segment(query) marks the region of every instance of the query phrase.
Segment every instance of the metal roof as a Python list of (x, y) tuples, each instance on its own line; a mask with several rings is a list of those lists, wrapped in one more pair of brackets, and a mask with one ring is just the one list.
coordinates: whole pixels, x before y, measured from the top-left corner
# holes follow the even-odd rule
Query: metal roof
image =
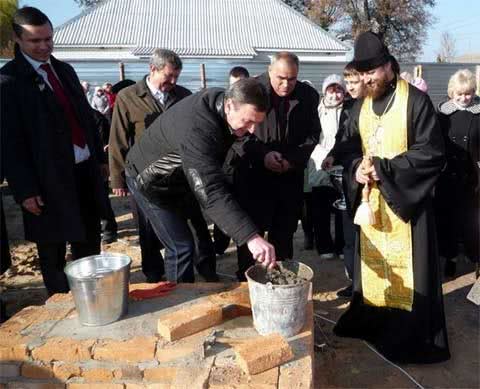
[(326, 52), (347, 52), (349, 48), (324, 30), (279, 0), (107, 0), (98, 6), (86, 11), (55, 29), (55, 44), (57, 48), (130, 47), (133, 55), (150, 55), (156, 47), (168, 48), (176, 51), (179, 55), (200, 56), (256, 56), (256, 50), (281, 50)]

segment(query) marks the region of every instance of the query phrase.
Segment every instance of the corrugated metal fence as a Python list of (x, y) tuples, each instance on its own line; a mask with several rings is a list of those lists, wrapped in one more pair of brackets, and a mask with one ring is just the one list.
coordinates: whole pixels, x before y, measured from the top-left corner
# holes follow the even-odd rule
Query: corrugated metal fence
[[(200, 68), (201, 63), (205, 65), (207, 87), (219, 86), (224, 88), (228, 82), (228, 73), (231, 68), (238, 65), (246, 67), (252, 75), (260, 74), (267, 69), (268, 63), (248, 60), (243, 61), (215, 59), (196, 60), (192, 59), (183, 59), (184, 66), (179, 83), (193, 91), (201, 89)], [(473, 73), (480, 64), (464, 63), (441, 64), (433, 63), (406, 63), (401, 65), (401, 71), (407, 71), (412, 73), (415, 66), (422, 65), (422, 75), (429, 87), (429, 95), (435, 105), (446, 98), (448, 81), (451, 75), (459, 69), (469, 68)], [(93, 85), (100, 85), (106, 82), (117, 82), (120, 76), (118, 61), (69, 61), (75, 69), (80, 79), (89, 81)], [(324, 78), (333, 73), (341, 74), (346, 63), (340, 62), (319, 62), (315, 63), (301, 63), (299, 79), (311, 81), (319, 91)], [(137, 80), (148, 72), (148, 60), (124, 61), (125, 78)], [(0, 59), (0, 68), (7, 61)]]

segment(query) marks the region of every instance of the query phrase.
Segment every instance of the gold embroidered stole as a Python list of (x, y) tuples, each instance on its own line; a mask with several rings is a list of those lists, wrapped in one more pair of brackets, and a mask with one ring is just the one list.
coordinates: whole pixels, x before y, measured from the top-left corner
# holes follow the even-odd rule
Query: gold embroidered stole
[[(362, 226), (360, 236), (361, 264), (361, 276), (364, 302), (372, 306), (396, 308), (411, 311), (413, 302), (414, 287), (413, 280), (413, 261), (412, 232), (410, 223), (403, 222), (390, 208), (382, 196), (376, 184), (371, 187), (370, 204), (376, 216), (376, 224), (368, 226)], [(364, 155), (370, 155), (390, 159), (408, 150), (407, 118), (408, 83), (400, 78), (397, 82), (396, 93), (392, 107), (381, 118), (374, 113), (372, 105), (372, 98), (365, 98), (361, 110), (359, 120), (359, 127)]]

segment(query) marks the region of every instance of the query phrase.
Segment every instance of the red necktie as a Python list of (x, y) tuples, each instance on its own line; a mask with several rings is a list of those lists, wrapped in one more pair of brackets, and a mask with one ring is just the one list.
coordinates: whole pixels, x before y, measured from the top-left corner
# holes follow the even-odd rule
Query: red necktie
[(50, 64), (46, 63), (41, 65), (40, 68), (44, 70), (47, 74), (49, 82), (52, 88), (57, 100), (62, 107), (66, 116), (67, 121), (71, 129), (72, 133), (72, 139), (73, 143), (81, 148), (84, 148), (86, 144), (84, 130), (80, 125), (78, 121), (77, 117), (70, 100), (67, 96), (63, 88), (58, 79), (53, 72)]

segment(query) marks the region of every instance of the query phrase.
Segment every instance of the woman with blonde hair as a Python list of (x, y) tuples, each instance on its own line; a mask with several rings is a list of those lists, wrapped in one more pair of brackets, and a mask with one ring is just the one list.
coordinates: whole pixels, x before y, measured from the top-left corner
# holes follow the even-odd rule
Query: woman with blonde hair
[(448, 82), (448, 94), (449, 100), (439, 105), (439, 121), (445, 139), (447, 164), (438, 182), (436, 195), (437, 211), (437, 222), (440, 254), (446, 258), (445, 275), (451, 277), (455, 275), (456, 269), (455, 259), (460, 253), (460, 247), (463, 246), (463, 253), (473, 262), (479, 262), (480, 206), (479, 182), (480, 168), (480, 99), (476, 94), (476, 83), (474, 74), (468, 68), (454, 73)]

